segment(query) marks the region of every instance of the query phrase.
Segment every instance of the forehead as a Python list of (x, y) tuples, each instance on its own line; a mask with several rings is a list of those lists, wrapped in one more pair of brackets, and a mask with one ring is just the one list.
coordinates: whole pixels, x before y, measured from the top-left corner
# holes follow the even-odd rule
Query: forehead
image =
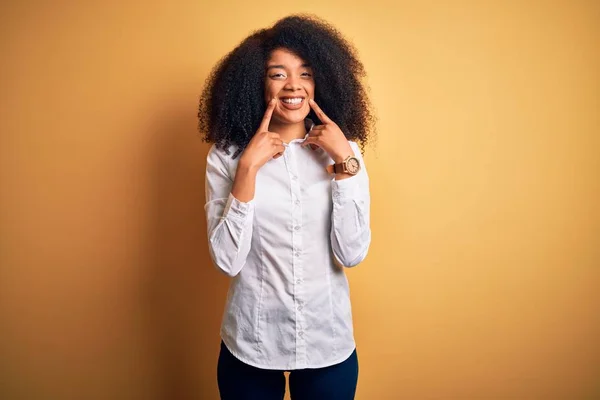
[(298, 68), (307, 65), (307, 62), (294, 53), (286, 49), (274, 49), (271, 53), (269, 58), (267, 62), (267, 66), (274, 65), (282, 65), (289, 68)]

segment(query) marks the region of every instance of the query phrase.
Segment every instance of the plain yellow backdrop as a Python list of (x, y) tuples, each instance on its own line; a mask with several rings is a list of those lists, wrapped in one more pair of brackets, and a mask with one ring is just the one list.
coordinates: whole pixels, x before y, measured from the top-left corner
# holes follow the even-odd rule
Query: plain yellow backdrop
[(331, 22), (355, 45), (369, 75), (367, 81), (378, 118), (378, 140), (365, 154), (371, 180), (373, 244), (366, 262), (349, 271), (360, 366), (358, 400), (600, 399), (600, 56), (600, 4), (594, 1), (329, 1), (280, 2), (87, 0), (83, 1), (10, 1), (0, 4), (0, 180), (0, 399), (144, 399), (217, 399), (216, 374), (220, 321), (228, 280), (214, 269), (207, 253), (204, 211), (204, 171), (207, 149), (196, 130), (197, 98), (212, 66), (250, 32), (293, 12), (312, 12)]

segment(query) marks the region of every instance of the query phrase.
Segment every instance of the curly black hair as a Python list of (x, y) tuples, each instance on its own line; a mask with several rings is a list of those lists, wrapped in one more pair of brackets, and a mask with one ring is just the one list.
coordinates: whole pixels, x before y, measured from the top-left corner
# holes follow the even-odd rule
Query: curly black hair
[[(363, 64), (359, 61), (355, 48), (332, 25), (313, 15), (307, 14), (294, 14), (279, 20), (270, 28), (255, 31), (218, 62), (209, 75), (200, 98), (198, 115), (199, 121), (198, 127), (205, 142), (212, 143), (227, 152), (230, 145), (235, 144), (238, 148), (233, 157), (237, 157), (248, 144), (258, 128), (266, 109), (264, 98), (264, 81), (266, 74), (266, 64), (272, 51), (279, 48), (287, 49), (309, 63), (313, 69), (315, 85), (315, 100), (328, 117), (337, 123), (348, 139), (357, 141), (362, 150), (375, 133), (375, 120), (365, 87), (361, 81), (366, 75)], [(317, 123), (321, 123), (312, 109), (307, 117)]]

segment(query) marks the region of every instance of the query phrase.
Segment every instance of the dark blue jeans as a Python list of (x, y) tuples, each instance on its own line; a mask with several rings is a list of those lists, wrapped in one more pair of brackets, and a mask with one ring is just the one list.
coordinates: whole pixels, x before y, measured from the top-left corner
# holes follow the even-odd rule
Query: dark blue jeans
[[(217, 378), (220, 394), (222, 400), (283, 400), (285, 392), (285, 381), (284, 370), (269, 370), (257, 368), (244, 363), (231, 354), (222, 341), (217, 370)], [(356, 349), (348, 359), (338, 364), (327, 367), (315, 369), (303, 369), (290, 371), (289, 382), (291, 400), (353, 400), (355, 395), (358, 376), (358, 359)]]

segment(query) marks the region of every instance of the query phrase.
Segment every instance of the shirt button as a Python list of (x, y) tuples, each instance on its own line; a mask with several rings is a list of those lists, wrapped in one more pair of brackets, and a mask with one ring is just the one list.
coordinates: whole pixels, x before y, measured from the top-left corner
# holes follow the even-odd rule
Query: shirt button
[(297, 279), (296, 282), (298, 284), (302, 283), (302, 280), (301, 279)]
[(297, 181), (297, 177), (294, 175), (292, 175), (291, 179), (295, 181), (296, 179)]
[(297, 334), (301, 337), (303, 336), (303, 332), (301, 331)]
[(295, 203), (296, 205), (300, 205), (300, 200), (296, 200)]
[(303, 309), (302, 305), (301, 305), (297, 307), (298, 311), (301, 311)]
[(296, 251), (294, 254), (295, 257), (299, 257), (300, 256), (300, 252)]
[(298, 231), (300, 228), (299, 224), (298, 226), (297, 224), (294, 228), (294, 230)]

